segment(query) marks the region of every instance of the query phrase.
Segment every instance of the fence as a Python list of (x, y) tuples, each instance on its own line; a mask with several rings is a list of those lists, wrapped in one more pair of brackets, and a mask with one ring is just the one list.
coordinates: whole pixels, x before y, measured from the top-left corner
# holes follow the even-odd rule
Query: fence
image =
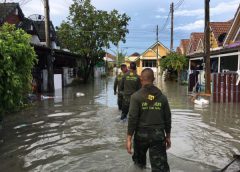
[(216, 73), (214, 74), (213, 75), (213, 101), (216, 102), (240, 102), (240, 84), (239, 82), (237, 86), (236, 84), (238, 75), (235, 73)]

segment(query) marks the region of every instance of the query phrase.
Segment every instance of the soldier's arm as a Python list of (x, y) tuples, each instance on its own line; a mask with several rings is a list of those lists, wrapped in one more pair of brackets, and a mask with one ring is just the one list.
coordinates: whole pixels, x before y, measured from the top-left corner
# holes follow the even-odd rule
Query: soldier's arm
[(132, 97), (131, 95), (130, 105), (129, 112), (128, 116), (129, 114), (128, 125), (128, 136), (132, 136), (134, 133), (137, 127), (137, 125), (139, 118), (139, 112), (140, 114), (139, 109), (140, 107), (136, 96), (134, 94)]
[(165, 98), (164, 107), (163, 106), (164, 110), (164, 114), (165, 124), (165, 129), (166, 137), (170, 138), (171, 128), (171, 112), (169, 104), (167, 98)]
[(138, 90), (142, 87), (141, 82), (139, 76), (137, 81), (138, 83)]
[(125, 91), (124, 90), (124, 85), (125, 79), (125, 75), (124, 75), (121, 80), (120, 89), (121, 92)]
[(116, 76), (114, 83), (114, 92), (115, 94), (117, 90), (118, 82), (117, 77)]

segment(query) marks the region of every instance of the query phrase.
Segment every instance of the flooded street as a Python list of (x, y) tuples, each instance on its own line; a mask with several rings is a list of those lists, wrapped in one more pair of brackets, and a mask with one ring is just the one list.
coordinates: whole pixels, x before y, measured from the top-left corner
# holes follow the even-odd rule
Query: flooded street
[[(32, 171), (36, 172), (41, 171), (47, 172), (51, 171), (66, 172), (85, 172), (96, 171), (103, 172), (107, 171), (116, 172), (134, 172), (141, 171), (133, 165), (131, 158), (125, 149), (126, 129), (128, 123), (119, 121), (120, 115), (116, 103), (117, 97), (113, 95), (113, 77), (105, 80), (98, 79), (92, 84), (66, 88), (63, 93), (63, 98), (59, 97), (39, 102), (34, 106), (15, 115), (6, 118), (3, 130), (3, 140), (0, 144), (0, 172), (19, 172)], [(171, 171), (176, 172), (209, 172), (213, 170), (222, 168), (232, 160), (232, 154), (240, 152), (240, 106), (236, 104), (211, 104), (206, 107), (202, 107), (194, 106), (187, 94), (187, 87), (168, 82), (158, 85), (168, 97), (172, 113), (172, 148), (168, 151), (168, 155)], [(240, 162), (238, 161), (228, 171), (240, 170)], [(76, 92), (82, 92), (86, 96), (76, 97)], [(151, 171), (149, 163), (148, 164), (147, 172)]]

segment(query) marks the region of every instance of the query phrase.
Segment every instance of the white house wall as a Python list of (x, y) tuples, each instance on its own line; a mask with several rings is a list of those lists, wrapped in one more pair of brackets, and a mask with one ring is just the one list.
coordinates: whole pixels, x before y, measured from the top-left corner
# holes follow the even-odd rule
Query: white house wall
[(31, 42), (32, 43), (36, 45), (39, 45), (40, 43), (40, 41), (37, 35), (32, 35)]

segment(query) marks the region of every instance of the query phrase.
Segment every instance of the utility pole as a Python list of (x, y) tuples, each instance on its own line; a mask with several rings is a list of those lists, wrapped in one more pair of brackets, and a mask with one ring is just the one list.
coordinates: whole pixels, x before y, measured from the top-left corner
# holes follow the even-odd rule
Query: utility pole
[(158, 36), (159, 38), (159, 29), (157, 24), (156, 34), (157, 40), (157, 56), (156, 60), (157, 58), (156, 63), (156, 67), (157, 71), (156, 76), (156, 81), (158, 85), (158, 79), (159, 81), (158, 76), (159, 70), (158, 72), (159, 62), (158, 58), (159, 54), (158, 47), (159, 40)]
[(174, 3), (172, 2), (170, 6), (171, 18), (171, 40), (170, 47), (170, 51), (173, 51), (173, 40), (174, 28), (173, 30), (174, 25), (173, 27), (174, 21), (173, 22), (174, 18)]
[(211, 94), (210, 77), (211, 72), (210, 69), (210, 25), (209, 27), (210, 19), (209, 8), (210, 0), (205, 0), (205, 22), (204, 37), (205, 39), (204, 44), (204, 54), (205, 70), (205, 80), (206, 78), (205, 85), (205, 93), (207, 94)]
[(50, 53), (47, 57), (47, 63), (48, 79), (48, 93), (54, 93), (54, 81), (53, 64), (52, 55), (51, 51), (52, 52), (50, 40), (50, 25), (49, 8), (49, 2), (48, 0), (44, 0), (44, 4), (45, 18), (45, 33), (46, 45), (49, 49), (50, 47)]
[(116, 59), (117, 63), (117, 65), (116, 66), (117, 68), (116, 73), (116, 77), (118, 75), (118, 71), (119, 63), (119, 41), (117, 44), (117, 61)]

